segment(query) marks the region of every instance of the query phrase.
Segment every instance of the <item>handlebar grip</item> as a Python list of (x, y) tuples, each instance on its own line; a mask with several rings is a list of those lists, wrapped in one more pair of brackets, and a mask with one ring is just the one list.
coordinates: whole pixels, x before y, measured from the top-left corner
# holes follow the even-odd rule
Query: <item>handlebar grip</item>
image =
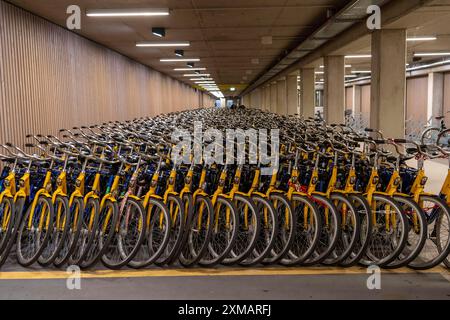
[(374, 132), (374, 129), (369, 128), (365, 128), (364, 131), (367, 132)]
[(367, 141), (363, 138), (362, 138), (356, 137), (358, 138), (354, 138), (352, 139), (356, 142), (363, 142)]
[(377, 144), (384, 144), (387, 142), (385, 140), (378, 139), (376, 140), (372, 140)]
[(34, 144), (30, 143), (26, 143), (25, 146), (30, 148), (34, 148), (36, 146)]
[(394, 139), (394, 141), (393, 139), (394, 143), (403, 144), (405, 144), (409, 142), (405, 139)]

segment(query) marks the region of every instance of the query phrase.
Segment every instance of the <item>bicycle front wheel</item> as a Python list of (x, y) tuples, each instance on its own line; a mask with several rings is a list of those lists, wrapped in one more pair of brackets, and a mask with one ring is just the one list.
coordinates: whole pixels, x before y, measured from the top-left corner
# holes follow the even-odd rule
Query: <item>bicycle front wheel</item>
[(209, 243), (213, 232), (212, 223), (214, 215), (214, 209), (210, 199), (202, 195), (196, 196), (194, 208), (191, 212), (192, 214), (192, 218), (187, 220), (190, 221), (190, 225), (187, 226), (188, 230), (187, 242), (184, 245), (180, 253), (179, 261), (183, 266), (188, 267), (192, 266), (198, 263), (208, 248)]
[(419, 204), (425, 214), (428, 224), (426, 240), (422, 250), (415, 260), (414, 260), (408, 264), (409, 267), (418, 270), (426, 270), (434, 267), (445, 261), (450, 251), (450, 239), (449, 235), (450, 231), (450, 210), (447, 204), (440, 198), (432, 196), (423, 195), (419, 199)]
[(31, 204), (28, 208), (26, 213), (23, 217), (18, 232), (16, 250), (18, 263), (25, 267), (26, 267), (31, 265), (38, 260), (48, 241), (51, 233), (53, 232), (53, 223), (47, 224), (47, 221), (53, 221), (54, 213), (54, 208), (51, 199), (40, 195), (36, 202), (36, 205), (33, 211)]
[(260, 231), (257, 237), (254, 249), (252, 251), (240, 264), (244, 266), (251, 266), (259, 263), (269, 254), (273, 247), (278, 231), (278, 221), (276, 211), (272, 204), (269, 200), (258, 195), (253, 195), (252, 200), (255, 204), (260, 220)]
[(236, 240), (239, 221), (236, 208), (233, 202), (221, 196), (219, 196), (214, 206), (214, 216), (211, 222), (213, 231), (211, 237), (208, 247), (203, 256), (199, 261), (199, 265), (210, 267), (214, 266), (222, 262), (229, 254), (233, 247)]
[(114, 269), (119, 269), (127, 264), (134, 256), (137, 252), (145, 236), (145, 211), (140, 202), (139, 202), (129, 197), (120, 209), (119, 216), (119, 220), (117, 224), (113, 239), (102, 256), (102, 262), (107, 268)]
[(394, 261), (404, 249), (408, 235), (408, 230), (406, 218), (402, 213), (401, 207), (393, 198), (382, 195), (373, 195), (373, 199), (371, 211), (371, 218), (373, 221), (372, 233), (366, 255), (366, 259), (362, 259), (361, 263), (365, 265), (377, 265), (382, 267)]

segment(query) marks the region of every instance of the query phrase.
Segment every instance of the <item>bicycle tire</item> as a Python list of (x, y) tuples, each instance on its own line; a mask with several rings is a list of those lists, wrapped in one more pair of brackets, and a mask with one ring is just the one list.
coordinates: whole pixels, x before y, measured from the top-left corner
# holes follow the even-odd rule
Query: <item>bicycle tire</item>
[[(155, 262), (156, 265), (161, 266), (167, 264), (171, 261), (176, 259), (175, 255), (179, 252), (179, 249), (181, 245), (185, 231), (185, 227), (186, 221), (183, 201), (177, 196), (170, 194), (167, 199), (167, 203), (166, 204), (169, 209), (171, 225), (170, 235), (169, 240), (162, 254)], [(174, 207), (178, 207), (178, 212), (176, 215), (176, 219), (174, 222), (173, 215), (171, 211)]]
[[(391, 197), (377, 194), (373, 194), (373, 200), (375, 205), (381, 205), (380, 207), (382, 211), (388, 206), (389, 210), (394, 210), (396, 213), (397, 221), (399, 224), (394, 230), (397, 235), (400, 229), (401, 234), (395, 237), (392, 226), (389, 230), (386, 230), (385, 220), (382, 219), (386, 217), (382, 212), (374, 217), (377, 219), (380, 218), (380, 225), (373, 225), (372, 230), (371, 238), (365, 257), (360, 261), (364, 266), (375, 265), (383, 267), (396, 259), (398, 255), (402, 252), (406, 244), (407, 238), (407, 226), (406, 219), (402, 213), (400, 205)], [(379, 253), (383, 254), (380, 249), (382, 247), (388, 250), (392, 243), (397, 244), (389, 253), (381, 257)], [(382, 242), (390, 235), (394, 235), (394, 240), (390, 243)], [(372, 214), (376, 213), (371, 209)], [(378, 248), (373, 248), (376, 244)]]
[(84, 207), (82, 216), (81, 218), (80, 235), (75, 245), (75, 249), (70, 256), (68, 262), (71, 265), (80, 265), (85, 258), (89, 251), (94, 241), (96, 235), (96, 231), (98, 227), (98, 223), (100, 211), (99, 199), (90, 197), (88, 198)]
[[(394, 196), (394, 200), (401, 205), (407, 218), (408, 224), (408, 236), (406, 244), (404, 249), (394, 261), (384, 266), (385, 269), (393, 269), (403, 267), (407, 265), (415, 259), (419, 255), (422, 250), (426, 240), (427, 234), (427, 223), (425, 215), (419, 205), (411, 199), (403, 196), (398, 196)], [(410, 213), (412, 209), (416, 214), (418, 219), (419, 231), (414, 230), (413, 222)], [(416, 235), (418, 235), (418, 239), (414, 241), (410, 239)]]
[[(232, 201), (222, 196), (219, 196), (214, 206), (213, 205), (214, 211), (213, 230), (210, 241), (208, 244), (208, 248), (202, 257), (198, 262), (198, 264), (204, 267), (212, 267), (221, 263), (228, 255), (232, 249), (238, 233), (236, 231), (238, 227), (239, 219), (237, 215), (237, 209)], [(228, 210), (231, 223), (227, 225), (225, 217), (221, 217), (221, 213), (224, 208), (225, 210), (224, 216)], [(219, 237), (223, 237), (226, 244), (222, 245), (219, 243), (220, 239)], [(216, 227), (215, 225), (216, 215), (218, 223)]]
[[(94, 230), (95, 236), (93, 237), (93, 241), (91, 245), (87, 251), (85, 256), (79, 265), (81, 269), (88, 269), (94, 266), (101, 258), (106, 250), (113, 239), (115, 234), (115, 230), (114, 229), (117, 224), (119, 214), (119, 210), (118, 203), (107, 199), (104, 203), (103, 208), (100, 209), (98, 222)], [(107, 215), (110, 210), (110, 219), (106, 222)]]
[(169, 240), (170, 231), (170, 214), (168, 208), (161, 199), (150, 198), (146, 210), (146, 218), (145, 229), (146, 233), (144, 239), (135, 255), (128, 264), (129, 267), (137, 269), (146, 267), (154, 263), (162, 254)]
[(369, 243), (372, 231), (372, 220), (370, 216), (371, 210), (370, 206), (366, 198), (359, 194), (351, 194), (347, 196), (352, 203), (358, 213), (360, 222), (360, 227), (359, 238), (356, 243), (351, 254), (345, 259), (339, 263), (340, 266), (345, 267), (351, 267), (357, 265), (361, 259), (366, 253)]
[[(336, 246), (341, 234), (340, 224), (341, 226), (341, 218), (337, 211), (336, 207), (331, 200), (321, 195), (313, 194), (311, 199), (315, 202), (321, 216), (322, 225), (321, 232), (319, 235), (319, 240), (315, 250), (309, 258), (301, 263), (302, 266), (311, 266), (319, 264), (326, 260), (328, 256), (332, 253)], [(328, 210), (328, 217), (332, 219), (327, 223), (325, 220), (325, 211)]]
[[(40, 265), (45, 267), (53, 264), (64, 244), (64, 242), (69, 233), (71, 222), (71, 212), (69, 206), (67, 197), (58, 195), (55, 199), (54, 206), (54, 216), (53, 221), (49, 220), (54, 224), (52, 231), (43, 251), (42, 252), (38, 260), (37, 260)], [(58, 226), (58, 223), (63, 223), (62, 227)]]
[(118, 220), (116, 224), (115, 230), (113, 238), (105, 251), (101, 257), (101, 260), (104, 266), (110, 269), (116, 270), (121, 268), (128, 264), (140, 248), (145, 236), (145, 223), (146, 219), (145, 210), (140, 202), (132, 198), (127, 198), (126, 202), (123, 209), (119, 209)]
[(79, 197), (75, 197), (73, 200), (71, 208), (70, 207), (72, 221), (70, 225), (70, 229), (68, 234), (62, 247), (53, 263), (56, 267), (60, 267), (67, 262), (74, 251), (81, 233), (82, 215), (84, 211), (84, 204), (83, 199)]
[(308, 197), (304, 195), (294, 193), (291, 199), (291, 206), (295, 217), (293, 227), (295, 232), (294, 234), (294, 238), (284, 258), (280, 260), (280, 264), (287, 266), (299, 265), (308, 259), (313, 254), (317, 247), (322, 226), (322, 218), (315, 203)]
[(0, 205), (0, 257), (6, 247), (12, 234), (15, 218), (15, 210), (14, 199), (9, 197), (4, 196)]
[(269, 254), (273, 247), (278, 231), (278, 224), (276, 211), (272, 204), (269, 200), (258, 195), (252, 195), (252, 200), (255, 204), (259, 213), (261, 222), (260, 223), (261, 227), (253, 250), (244, 260), (240, 262), (240, 265), (245, 266), (253, 266), (259, 263)]
[[(450, 251), (449, 223), (450, 219), (450, 210), (445, 201), (436, 196), (421, 195), (419, 199), (419, 203), (430, 202), (435, 204), (432, 208), (424, 208), (424, 205), (420, 206), (425, 210), (427, 221), (428, 221), (427, 236), (422, 252), (413, 261), (408, 264), (408, 267), (417, 270), (426, 270), (434, 267), (445, 261)], [(447, 234), (447, 238), (445, 245), (442, 245), (440, 241), (440, 229)], [(439, 215), (433, 219), (435, 220), (429, 221), (430, 215)], [(448, 222), (446, 227), (440, 226), (444, 220)], [(436, 246), (436, 251), (434, 250), (434, 246)]]
[[(211, 221), (213, 221), (214, 213), (214, 209), (210, 199), (202, 195), (198, 195), (195, 200), (196, 204), (192, 211), (192, 218), (187, 220), (191, 223), (187, 226), (188, 230), (188, 235), (187, 240), (180, 253), (179, 260), (181, 265), (185, 267), (191, 267), (197, 264), (204, 254), (208, 247), (212, 234), (213, 229)], [(199, 209), (206, 210), (206, 214), (200, 211)], [(200, 241), (193, 240), (199, 238), (200, 238)]]
[[(338, 211), (338, 213), (341, 217), (340, 231), (340, 237), (339, 237), (334, 250), (326, 259), (322, 261), (322, 264), (327, 265), (335, 265), (346, 259), (353, 251), (359, 238), (360, 230), (360, 217), (352, 203), (346, 196), (340, 193), (333, 193), (330, 197)], [(341, 218), (345, 215), (345, 221)]]
[[(49, 227), (44, 234), (43, 239), (39, 238), (42, 234), (38, 229), (34, 230), (35, 225), (39, 227), (40, 218), (34, 218), (32, 222), (32, 229), (28, 230), (28, 223), (32, 207), (30, 204), (24, 216), (22, 217), (17, 236), (17, 243), (16, 248), (17, 260), (19, 264), (25, 267), (29, 266), (36, 262), (44, 249), (47, 242), (52, 231), (53, 226), (50, 222)], [(46, 207), (49, 213), (47, 213), (49, 221), (53, 221), (54, 215), (54, 209), (50, 198), (41, 195), (37, 200), (37, 204), (33, 213), (33, 218), (37, 210), (42, 210), (42, 206)], [(25, 255), (25, 251), (23, 247), (27, 245), (26, 240), (31, 240), (33, 249), (30, 253)], [(28, 233), (32, 236), (37, 236), (35, 241), (28, 237)]]

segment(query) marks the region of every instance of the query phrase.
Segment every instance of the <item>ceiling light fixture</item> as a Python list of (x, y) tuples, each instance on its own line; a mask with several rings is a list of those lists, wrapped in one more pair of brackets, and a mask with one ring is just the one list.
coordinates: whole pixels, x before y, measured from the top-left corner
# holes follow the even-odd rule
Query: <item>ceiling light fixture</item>
[(192, 62), (188, 62), (187, 65), (189, 68), (194, 68), (195, 64)]
[(184, 55), (184, 50), (175, 50), (175, 55), (179, 57), (183, 57)]
[(368, 73), (372, 73), (371, 71), (367, 70), (353, 70), (355, 71), (351, 71), (351, 73), (356, 74)]
[(204, 71), (207, 69), (205, 68), (175, 68), (174, 71)]
[(180, 41), (176, 42), (168, 42), (148, 41), (140, 41), (142, 42), (137, 42), (136, 45), (138, 47), (177, 47), (190, 46), (190, 43), (188, 42), (184, 42)]
[[(353, 66), (351, 65), (345, 65), (345, 68), (350, 68)], [(325, 68), (324, 65), (320, 65), (320, 68), (323, 69)]]
[(433, 36), (418, 36), (416, 37), (407, 37), (407, 41), (409, 42), (422, 41), (432, 41), (437, 40), (437, 37)]
[(230, 91), (234, 92), (235, 90), (236, 92), (236, 88), (232, 87), (231, 86)]
[(152, 34), (159, 37), (165, 37), (166, 33), (165, 28), (159, 27), (153, 27), (152, 30)]
[(357, 54), (353, 55), (348, 55), (344, 57), (347, 59), (359, 59), (370, 58), (373, 56), (370, 54)]
[(214, 79), (212, 78), (192, 78), (189, 80), (194, 81), (210, 81)]
[(450, 52), (417, 52), (419, 53), (414, 53), (414, 56), (417, 57), (426, 57), (443, 56), (450, 56)]
[(200, 61), (200, 59), (198, 58), (180, 58), (182, 59), (176, 58), (164, 58), (159, 60), (161, 61), (159, 62), (191, 62)]
[(182, 76), (187, 77), (208, 77), (211, 75), (209, 74), (202, 74), (198, 73), (194, 73), (192, 74), (185, 74)]
[(169, 16), (169, 8), (138, 8), (136, 9), (86, 9), (86, 15), (90, 17), (129, 17), (150, 16)]

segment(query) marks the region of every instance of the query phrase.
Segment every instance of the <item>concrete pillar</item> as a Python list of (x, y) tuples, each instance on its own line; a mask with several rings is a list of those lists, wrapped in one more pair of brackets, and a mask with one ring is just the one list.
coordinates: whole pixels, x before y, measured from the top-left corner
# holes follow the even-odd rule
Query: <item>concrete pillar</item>
[(275, 82), (270, 85), (271, 98), (270, 107), (271, 112), (276, 113), (277, 113), (277, 83)]
[(361, 86), (357, 85), (353, 85), (353, 114), (356, 115), (361, 113)]
[(298, 113), (298, 94), (297, 79), (298, 75), (297, 72), (294, 74), (288, 75), (286, 79), (286, 86), (287, 94), (286, 92), (287, 102), (287, 114), (289, 115), (293, 115)]
[(270, 111), (271, 97), (271, 92), (270, 85), (268, 85), (264, 88), (265, 102), (264, 108), (266, 111)]
[(435, 117), (442, 116), (444, 111), (444, 73), (430, 73), (428, 77), (428, 99), (427, 116), (427, 120), (432, 119), (432, 126), (439, 126), (441, 121), (436, 120)]
[(277, 113), (281, 115), (287, 115), (287, 98), (286, 79), (284, 78), (282, 79), (277, 81)]
[(315, 116), (315, 77), (314, 68), (305, 68), (300, 70), (300, 105), (301, 115), (306, 118)]
[(372, 72), (371, 97), (370, 126), (375, 129), (381, 130), (387, 138), (403, 138), (405, 135), (405, 121), (406, 69), (406, 30), (387, 30), (378, 30), (372, 33)]
[(344, 56), (328, 56), (324, 58), (325, 73), (324, 78), (325, 82), (324, 87), (324, 119), (330, 124), (341, 124), (345, 122), (345, 60)]

